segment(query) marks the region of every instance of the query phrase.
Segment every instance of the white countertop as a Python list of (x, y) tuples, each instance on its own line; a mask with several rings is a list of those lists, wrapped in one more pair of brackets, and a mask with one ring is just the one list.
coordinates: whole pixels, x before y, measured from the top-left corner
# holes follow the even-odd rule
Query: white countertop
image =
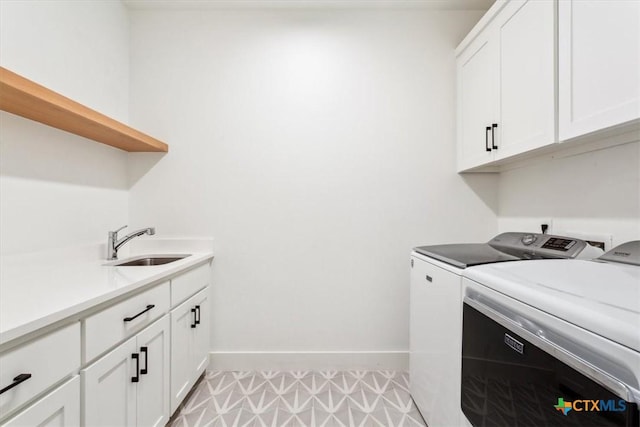
[(580, 260), (531, 260), (492, 264), (474, 267), (464, 270), (463, 276), (531, 306), (613, 341), (640, 352), (640, 267), (616, 263), (608, 263)]
[(35, 331), (50, 324), (69, 318), (95, 306), (136, 290), (212, 259), (211, 240), (148, 240), (137, 243), (128, 255), (122, 251), (121, 260), (138, 255), (192, 254), (185, 258), (165, 265), (126, 267), (106, 266), (107, 260), (99, 258), (98, 253), (104, 253), (98, 245), (70, 249), (49, 253), (8, 256), (3, 256), (0, 268), (0, 345)]

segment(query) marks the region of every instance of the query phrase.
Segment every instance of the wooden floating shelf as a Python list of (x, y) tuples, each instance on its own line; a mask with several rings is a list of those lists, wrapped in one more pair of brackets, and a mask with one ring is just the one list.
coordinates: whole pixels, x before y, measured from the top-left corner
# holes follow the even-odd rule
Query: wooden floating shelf
[(0, 66), (0, 109), (92, 140), (130, 152), (168, 152), (168, 145), (156, 139), (102, 114)]

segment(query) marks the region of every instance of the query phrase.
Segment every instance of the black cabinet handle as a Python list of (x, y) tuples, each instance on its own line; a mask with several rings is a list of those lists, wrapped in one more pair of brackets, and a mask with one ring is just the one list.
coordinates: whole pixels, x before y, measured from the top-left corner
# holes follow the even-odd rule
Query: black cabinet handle
[(24, 374), (20, 374), (14, 378), (13, 377), (13, 382), (9, 385), (0, 390), (0, 394), (2, 394), (11, 389), (15, 387), (21, 383), (31, 378), (32, 376), (31, 374), (27, 373), (22, 373)]
[(196, 305), (195, 307), (196, 311), (196, 315), (197, 315), (195, 322), (196, 325), (199, 325), (200, 323), (200, 305)]
[(485, 147), (487, 152), (491, 152), (491, 148), (489, 146), (489, 139), (488, 135), (492, 128), (488, 126), (487, 125), (485, 132)]
[(152, 304), (148, 304), (145, 309), (134, 316), (123, 318), (124, 322), (128, 322), (133, 320), (142, 315), (150, 310), (156, 306)]
[(432, 282), (433, 280), (433, 278), (431, 276), (427, 275), (426, 274), (426, 279), (428, 282)]
[(148, 374), (148, 347), (144, 346), (140, 348), (140, 352), (143, 353), (144, 353), (144, 369), (143, 367), (140, 371), (140, 374)]
[(140, 368), (139, 358), (139, 354), (137, 353), (133, 353), (132, 355), (132, 359), (136, 360), (136, 373), (132, 378), (131, 376), (131, 381), (135, 383), (139, 382)]
[(196, 328), (197, 323), (196, 320), (196, 308), (192, 308), (191, 311), (191, 312), (193, 315), (193, 323), (191, 324), (191, 328)]
[(498, 149), (498, 147), (495, 143), (495, 135), (498, 124), (494, 123), (493, 125), (492, 123), (492, 148), (494, 149)]

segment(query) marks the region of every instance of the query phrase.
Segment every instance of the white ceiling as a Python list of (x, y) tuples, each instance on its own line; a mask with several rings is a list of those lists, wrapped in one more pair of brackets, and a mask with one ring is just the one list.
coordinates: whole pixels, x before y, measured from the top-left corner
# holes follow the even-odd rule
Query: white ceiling
[(132, 9), (204, 9), (227, 8), (422, 8), (442, 10), (487, 10), (496, 0), (122, 0), (125, 5)]

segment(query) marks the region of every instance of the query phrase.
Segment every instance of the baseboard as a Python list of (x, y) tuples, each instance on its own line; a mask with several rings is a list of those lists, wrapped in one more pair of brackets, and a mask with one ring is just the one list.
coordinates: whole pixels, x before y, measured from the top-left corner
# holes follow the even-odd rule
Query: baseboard
[(382, 370), (397, 370), (406, 371), (409, 367), (409, 353), (405, 351), (383, 351), (379, 352), (367, 351), (339, 352), (335, 351), (319, 352), (262, 352), (258, 351), (246, 352), (222, 352), (210, 352), (209, 370), (237, 371), (270, 370)]

